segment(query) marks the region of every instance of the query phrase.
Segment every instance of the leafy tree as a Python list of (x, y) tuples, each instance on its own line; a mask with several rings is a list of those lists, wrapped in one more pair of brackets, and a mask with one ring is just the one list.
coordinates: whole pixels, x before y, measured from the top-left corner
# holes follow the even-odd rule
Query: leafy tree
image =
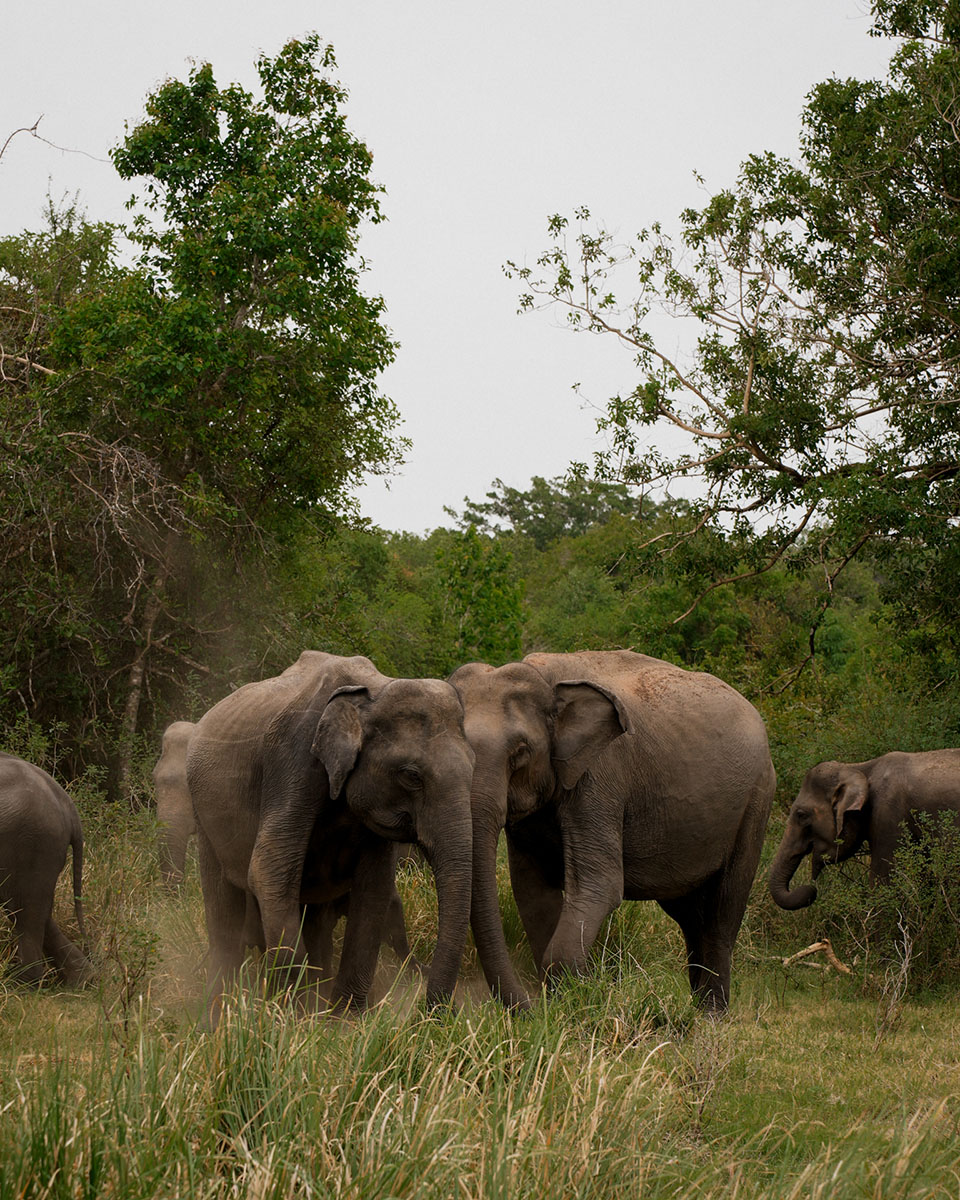
[(438, 563), (449, 613), (456, 630), (454, 649), (455, 665), (471, 660), (484, 660), (496, 665), (521, 657), (522, 585), (510, 575), (510, 553), (495, 539), (482, 537), (471, 525), (463, 532), (452, 536), (447, 545), (438, 548)]
[[(936, 623), (956, 625), (955, 580), (960, 558), (958, 534), (960, 439), (957, 399), (960, 293), (960, 141), (957, 136), (960, 21), (956, 0), (874, 0), (874, 35), (902, 38), (885, 81), (830, 80), (813, 89), (804, 110), (798, 163), (763, 153), (746, 159), (735, 186), (716, 195), (703, 209), (684, 212), (678, 242), (654, 224), (626, 246), (592, 225), (587, 209), (549, 220), (552, 244), (533, 267), (506, 266), (523, 284), (522, 305), (561, 304), (575, 329), (609, 333), (631, 353), (639, 378), (631, 392), (613, 397), (601, 424), (611, 442), (595, 463), (599, 477), (647, 485), (681, 476), (698, 477), (704, 488), (694, 521), (676, 535), (689, 540), (708, 527), (733, 533), (700, 581), (703, 586), (770, 567), (792, 553), (803, 563), (821, 562), (828, 592), (839, 570), (867, 547), (888, 558), (891, 574), (906, 566)], [(655, 309), (679, 317), (695, 335), (687, 361), (667, 353), (648, 326)], [(640, 446), (643, 427), (668, 429), (686, 442), (679, 454)], [(628, 303), (618, 300), (614, 277), (629, 264), (636, 274), (636, 295)]]
[[(68, 229), (0, 244), (0, 284), (6, 297), (0, 320), (18, 322), (13, 374), (5, 373), (0, 386), (37, 418), (16, 444), (15, 474), (30, 468), (47, 481), (59, 479), (57, 535), (78, 548), (74, 594), (84, 614), (73, 631), (61, 622), (54, 640), (87, 639), (91, 658), (103, 657), (95, 681), (107, 684), (107, 720), (120, 733), (119, 781), (126, 791), (143, 698), (164, 670), (198, 669), (197, 646), (214, 646), (226, 627), (238, 638), (238, 615), (271, 588), (272, 561), (350, 507), (349, 490), (366, 473), (389, 469), (405, 445), (393, 435), (397, 412), (375, 383), (396, 348), (382, 322), (383, 301), (363, 294), (357, 236), (363, 222), (380, 220), (379, 189), (370, 179), (371, 155), (346, 126), (332, 50), (313, 35), (258, 60), (259, 96), (233, 85), (221, 89), (207, 63), (193, 69), (187, 82), (169, 80), (147, 99), (145, 119), (128, 132), (113, 158), (122, 177), (145, 181), (130, 235), (140, 255), (132, 268), (118, 266), (110, 230), (75, 220)], [(28, 553), (47, 575), (63, 574), (56, 538), (48, 540), (34, 500)], [(72, 239), (79, 249), (72, 276), (51, 252)], [(19, 680), (34, 669), (18, 652), (4, 655)], [(114, 632), (105, 646), (95, 626), (100, 617)]]
[[(547, 479), (533, 475), (530, 487), (524, 491), (510, 487), (497, 478), (481, 503), (465, 500), (464, 512), (459, 516), (451, 509), (446, 510), (463, 528), (473, 525), (479, 530), (491, 532), (506, 528), (529, 537), (539, 551), (561, 537), (580, 535), (592, 526), (603, 523), (613, 512), (640, 515), (641, 503), (625, 484), (581, 477)], [(652, 511), (655, 507), (648, 501), (643, 507)]]

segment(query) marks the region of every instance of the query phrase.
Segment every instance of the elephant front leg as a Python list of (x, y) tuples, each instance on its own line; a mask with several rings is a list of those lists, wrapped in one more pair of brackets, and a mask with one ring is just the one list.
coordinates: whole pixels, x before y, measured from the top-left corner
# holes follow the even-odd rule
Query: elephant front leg
[(564, 860), (564, 896), (556, 926), (544, 953), (542, 965), (543, 976), (550, 982), (568, 972), (579, 974), (583, 971), (591, 948), (607, 916), (618, 907), (623, 898), (623, 879), (621, 826), (610, 822), (594, 823), (587, 804), (564, 815), (561, 820)]
[(336, 1009), (365, 1009), (374, 980), (380, 946), (389, 905), (395, 890), (394, 880), (396, 857), (395, 844), (378, 839), (361, 852), (352, 878), (346, 926), (340, 963), (331, 994), (331, 1005)]
[(557, 846), (557, 862), (549, 864), (556, 869), (550, 871), (540, 857), (508, 828), (506, 834), (511, 885), (518, 911), (532, 951), (534, 962), (542, 976), (542, 969), (548, 945), (558, 925), (564, 899), (562, 850)]
[(312, 820), (284, 821), (265, 821), (258, 834), (251, 856), (248, 872), (248, 888), (256, 896), (263, 933), (267, 965), (275, 972), (275, 981), (279, 987), (289, 986), (294, 980), (295, 974), (307, 964), (308, 957), (301, 929), (302, 916), (300, 894), (307, 846)]

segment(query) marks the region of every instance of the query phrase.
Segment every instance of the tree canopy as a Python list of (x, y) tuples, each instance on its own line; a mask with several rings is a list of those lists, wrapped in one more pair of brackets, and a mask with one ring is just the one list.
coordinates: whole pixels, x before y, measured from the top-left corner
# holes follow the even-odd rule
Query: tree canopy
[[(803, 112), (798, 160), (762, 153), (746, 158), (734, 185), (718, 193), (701, 209), (684, 211), (676, 239), (655, 223), (626, 245), (593, 224), (587, 208), (549, 219), (550, 245), (532, 267), (509, 263), (506, 272), (522, 282), (522, 308), (560, 304), (574, 329), (608, 334), (630, 353), (638, 379), (630, 390), (611, 398), (601, 425), (610, 440), (594, 465), (598, 476), (648, 487), (685, 476), (701, 480), (698, 519), (677, 532), (685, 540), (707, 526), (731, 533), (729, 562), (712, 577), (767, 568), (789, 552), (822, 561), (827, 582), (868, 544), (889, 555), (891, 572), (905, 571), (934, 621), (955, 623), (954, 583), (960, 560), (958, 470), (960, 463), (958, 396), (960, 284), (960, 24), (956, 0), (875, 0), (873, 34), (899, 39), (886, 80), (831, 79), (812, 89)], [(650, 329), (654, 311), (677, 317), (691, 335), (689, 357), (679, 360)], [(632, 268), (634, 296), (620, 299), (620, 277)], [(669, 452), (656, 432), (670, 429), (680, 452)]]
[[(358, 236), (364, 223), (380, 220), (380, 187), (371, 180), (371, 154), (347, 127), (332, 49), (313, 35), (258, 60), (259, 93), (217, 84), (210, 64), (195, 66), (187, 81), (168, 80), (147, 98), (145, 118), (130, 129), (112, 156), (121, 177), (143, 182), (130, 229), (92, 223), (74, 208), (49, 208), (46, 230), (0, 239), (0, 315), (4, 458), (0, 487), (3, 654), (0, 669), (15, 684), (7, 699), (40, 718), (69, 715), (78, 735), (93, 721), (114, 731), (120, 788), (129, 774), (143, 699), (212, 669), (227, 638), (237, 665), (263, 657), (284, 635), (253, 615), (257, 596), (275, 610), (290, 573), (282, 563), (352, 510), (350, 490), (365, 474), (391, 469), (406, 444), (395, 435), (397, 412), (376, 381), (395, 353), (379, 297), (364, 294)], [(122, 234), (134, 245), (135, 261), (119, 251)]]

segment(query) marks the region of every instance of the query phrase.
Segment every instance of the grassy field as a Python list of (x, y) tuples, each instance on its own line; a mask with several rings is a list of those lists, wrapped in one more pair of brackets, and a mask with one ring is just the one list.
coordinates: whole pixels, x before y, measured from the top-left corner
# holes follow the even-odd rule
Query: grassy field
[[(678, 932), (655, 905), (624, 905), (612, 919), (595, 956), (594, 970), (524, 1017), (511, 1017), (486, 999), (472, 951), (467, 955), (457, 1011), (425, 1016), (416, 985), (384, 951), (377, 1007), (359, 1019), (306, 1016), (247, 990), (231, 1000), (216, 1033), (199, 1029), (205, 937), (194, 865), (182, 896), (168, 898), (158, 888), (151, 819), (104, 815), (88, 822), (87, 913), (102, 981), (88, 991), (0, 989), (0, 1197), (494, 1197), (852, 1197), (951, 1196), (960, 1193), (960, 1010), (951, 991), (911, 997), (906, 976), (859, 952), (855, 928), (837, 950), (852, 964), (849, 977), (825, 967), (822, 954), (784, 968), (781, 960), (817, 936), (817, 915), (777, 913), (757, 885), (737, 954), (732, 1012), (720, 1022), (696, 1016), (687, 998)], [(415, 952), (429, 958), (435, 910), (431, 875), (411, 866), (399, 878)], [(519, 963), (530, 970), (504, 879), (503, 900)], [(57, 911), (72, 928), (66, 886)]]

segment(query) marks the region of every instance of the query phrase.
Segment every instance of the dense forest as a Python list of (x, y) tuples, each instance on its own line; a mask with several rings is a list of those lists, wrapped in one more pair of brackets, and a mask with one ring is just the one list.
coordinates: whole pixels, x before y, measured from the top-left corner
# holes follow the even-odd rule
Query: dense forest
[[(549, 220), (553, 243), (533, 267), (506, 266), (521, 288), (521, 306), (560, 305), (575, 328), (608, 336), (636, 356), (637, 388), (612, 400), (602, 421), (609, 449), (563, 478), (533, 478), (525, 490), (493, 480), (487, 497), (450, 498), (450, 525), (423, 536), (380, 531), (357, 518), (351, 488), (370, 472), (390, 472), (404, 457), (395, 408), (376, 381), (396, 352), (379, 297), (366, 295), (357, 243), (364, 224), (382, 217), (368, 149), (347, 127), (332, 49), (312, 36), (258, 61), (260, 93), (218, 84), (209, 64), (149, 95), (144, 118), (112, 152), (117, 172), (140, 186), (127, 228), (92, 221), (78, 207), (49, 204), (43, 229), (0, 238), (0, 531), (0, 722), (13, 738), (53, 738), (67, 779), (91, 770), (112, 795), (143, 804), (137, 781), (166, 721), (199, 713), (232, 686), (282, 670), (305, 646), (370, 655), (387, 673), (442, 676), (470, 658), (499, 663), (534, 649), (629, 647), (718, 673), (759, 703), (773, 723), (809, 712), (828, 752), (866, 754), (879, 744), (862, 724), (864, 708), (903, 709), (901, 745), (957, 741), (954, 718), (919, 715), (953, 711), (957, 690), (958, 433), (956, 400), (960, 159), (956, 138), (956, 6), (874, 3), (874, 34), (893, 39), (888, 80), (824, 82), (811, 92), (802, 118), (800, 162), (752, 155), (732, 187), (684, 216), (676, 245), (655, 225), (620, 246), (582, 210)], [(643, 318), (655, 305), (675, 312), (692, 332), (688, 363), (673, 362), (646, 330)], [(639, 435), (657, 422), (690, 434), (689, 450), (669, 461)], [(701, 480), (699, 499), (670, 501), (671, 479)]]

